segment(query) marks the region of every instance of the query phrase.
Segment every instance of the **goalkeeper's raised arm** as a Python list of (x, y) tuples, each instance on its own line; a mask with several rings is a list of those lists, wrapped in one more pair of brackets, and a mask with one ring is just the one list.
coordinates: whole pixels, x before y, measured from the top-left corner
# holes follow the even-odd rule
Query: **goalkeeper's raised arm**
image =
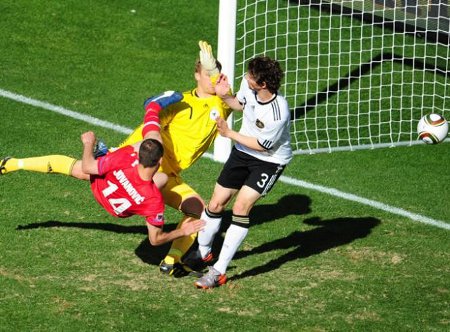
[(211, 45), (209, 44), (205, 41), (200, 40), (199, 43), (200, 50), (199, 52), (199, 56), (202, 67), (205, 69), (210, 77), (211, 81), (214, 85), (219, 77), (220, 73), (219, 69), (217, 65), (217, 61), (214, 56), (213, 54)]

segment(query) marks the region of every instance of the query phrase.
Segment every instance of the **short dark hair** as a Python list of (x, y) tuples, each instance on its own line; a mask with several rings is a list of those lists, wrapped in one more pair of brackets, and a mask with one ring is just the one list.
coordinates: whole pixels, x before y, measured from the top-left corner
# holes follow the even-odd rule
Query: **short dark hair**
[(156, 166), (162, 156), (163, 156), (164, 150), (163, 146), (159, 140), (153, 139), (145, 139), (141, 144), (139, 150), (139, 163), (146, 167), (152, 167)]
[(257, 56), (249, 61), (248, 66), (248, 72), (259, 86), (265, 83), (268, 90), (272, 93), (276, 93), (280, 87), (284, 74), (278, 61), (273, 60), (269, 57), (265, 56)]

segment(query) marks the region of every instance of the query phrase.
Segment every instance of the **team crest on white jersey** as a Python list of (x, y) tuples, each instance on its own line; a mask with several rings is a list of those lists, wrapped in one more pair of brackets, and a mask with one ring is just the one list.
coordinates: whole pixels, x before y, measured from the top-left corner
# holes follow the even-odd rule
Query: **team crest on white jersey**
[(214, 108), (212, 110), (211, 108), (210, 115), (211, 120), (215, 121), (217, 117), (221, 116), (220, 115), (218, 110)]
[(259, 128), (261, 129), (265, 127), (263, 126), (265, 126), (263, 122), (262, 122), (258, 119), (256, 119), (255, 125)]

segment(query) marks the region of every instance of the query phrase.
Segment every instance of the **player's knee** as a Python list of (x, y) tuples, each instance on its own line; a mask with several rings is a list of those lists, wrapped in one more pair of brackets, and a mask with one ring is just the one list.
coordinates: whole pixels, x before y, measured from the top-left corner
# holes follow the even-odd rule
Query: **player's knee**
[(180, 210), (186, 215), (191, 216), (197, 218), (199, 218), (205, 207), (205, 205), (203, 201), (200, 197), (196, 196), (193, 196), (183, 200), (180, 206)]
[(208, 206), (208, 210), (213, 213), (218, 214), (223, 212), (225, 208), (225, 206), (219, 202), (213, 200), (209, 202)]
[(236, 215), (249, 215), (251, 208), (252, 210), (253, 204), (249, 204), (248, 202), (242, 201), (238, 201), (238, 200), (234, 203), (232, 211)]

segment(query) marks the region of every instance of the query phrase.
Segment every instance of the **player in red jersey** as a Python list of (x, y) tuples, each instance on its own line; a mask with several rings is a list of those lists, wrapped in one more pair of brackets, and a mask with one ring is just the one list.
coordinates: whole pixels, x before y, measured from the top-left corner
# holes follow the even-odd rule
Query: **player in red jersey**
[(132, 145), (117, 150), (102, 157), (95, 159), (92, 153), (95, 145), (96, 139), (93, 132), (86, 132), (81, 135), (83, 146), (83, 156), (81, 161), (67, 156), (53, 155), (23, 159), (11, 158), (0, 159), (0, 174), (6, 174), (22, 169), (36, 172), (65, 174), (81, 180), (90, 180), (91, 188), (95, 198), (104, 209), (114, 216), (123, 218), (135, 215), (142, 215), (146, 221), (150, 243), (156, 246), (186, 236), (196, 233), (203, 228), (204, 222), (198, 219), (187, 222), (179, 228), (169, 232), (163, 232), (164, 218), (164, 201), (159, 190), (167, 181), (167, 175), (157, 172), (162, 160), (163, 152), (159, 130), (158, 112), (168, 104), (179, 100), (182, 97), (170, 92), (162, 99), (154, 101), (147, 105), (144, 119), (145, 127), (143, 131), (144, 140)]
[(95, 198), (110, 214), (124, 219), (133, 215), (140, 215), (145, 218), (148, 229), (148, 234), (151, 244), (157, 246), (181, 237), (190, 235), (199, 231), (203, 225), (203, 221), (195, 220), (186, 224), (186, 226), (167, 233), (162, 230), (164, 223), (164, 202), (159, 187), (165, 183), (167, 177), (161, 173), (155, 176), (161, 162), (163, 153), (163, 146), (158, 140), (150, 138), (143, 141), (134, 146), (124, 147), (97, 159), (93, 158), (92, 151), (96, 140), (93, 131), (82, 134), (82, 141), (84, 146), (82, 162), (82, 172), (90, 174), (91, 188)]

